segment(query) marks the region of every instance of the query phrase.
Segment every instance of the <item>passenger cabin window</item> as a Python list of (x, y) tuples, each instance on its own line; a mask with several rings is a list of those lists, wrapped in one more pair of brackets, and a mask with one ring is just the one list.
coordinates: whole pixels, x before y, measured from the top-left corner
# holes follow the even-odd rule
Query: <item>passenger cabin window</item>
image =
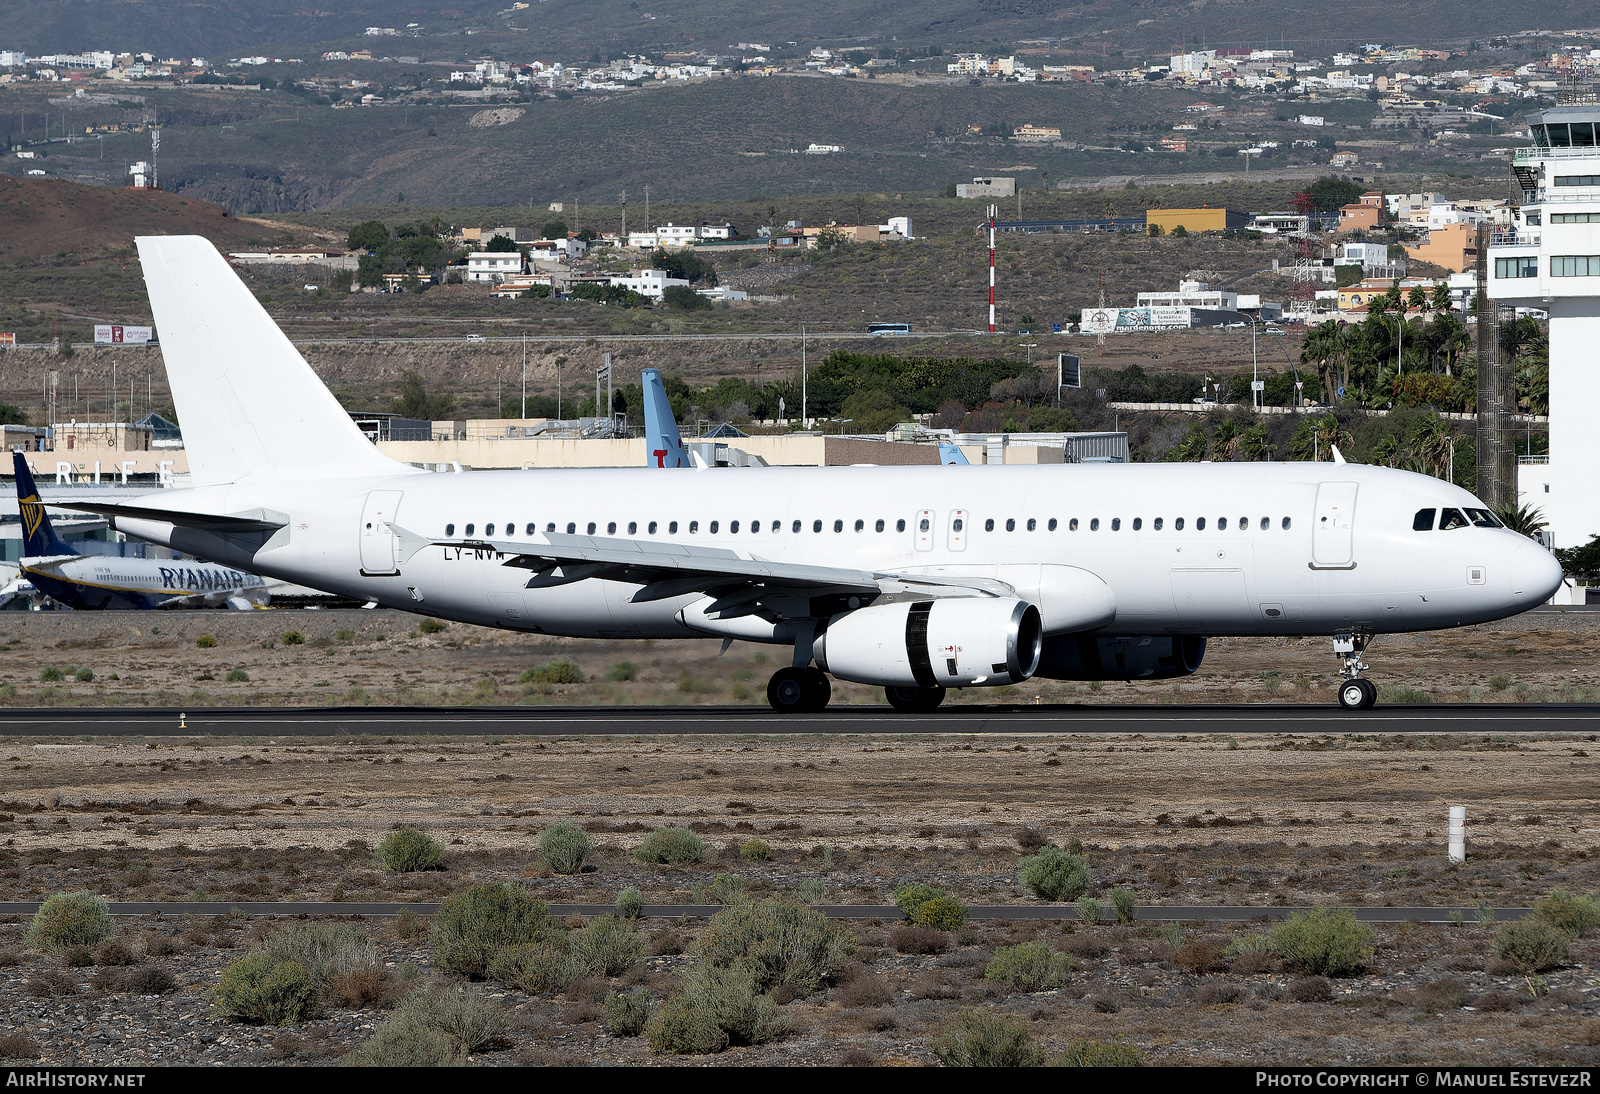
[(588, 535), (594, 535), (597, 530), (597, 526), (595, 522), (588, 522), (586, 528)]
[(1289, 530), (1291, 526), (1292, 518), (1286, 516), (1281, 519), (1281, 526), (1283, 530)]
[(955, 518), (952, 523), (952, 530), (958, 533), (962, 531), (964, 527), (964, 521), (960, 518)]
[(731, 521), (729, 527), (730, 534), (737, 534), (739, 531), (740, 521)]
[(627, 530), (630, 536), (637, 534), (637, 522), (630, 521)]
[(556, 532), (556, 525), (554, 522), (550, 522), (547, 524), (546, 531), (548, 533), (552, 533)]
[[(1203, 531), (1206, 526), (1206, 518), (1202, 517), (1196, 519), (1196, 531)], [(1181, 522), (1180, 527), (1181, 529)]]
[(1226, 530), (1228, 525), (1228, 518), (1224, 517), (1220, 517), (1217, 522), (1219, 530)]
[(1249, 526), (1249, 517), (1242, 517), (1238, 519), (1238, 527), (1240, 531), (1248, 530)]
[(1470, 526), (1470, 522), (1467, 518), (1459, 509), (1446, 507), (1442, 511), (1438, 530), (1451, 530)]
[(674, 521), (670, 521), (668, 527), (668, 534), (677, 534), (678, 530), (678, 522)]
[(455, 525), (452, 523), (448, 523), (445, 528), (445, 537), (453, 537), (455, 533)]
[(781, 521), (777, 520), (771, 521), (771, 532), (775, 534), (781, 532)]
[(1079, 526), (1078, 518), (1071, 518), (1068, 525), (1069, 531), (1076, 532)]
[(1270, 518), (1265, 516), (1261, 518), (1260, 517), (1259, 526), (1261, 530), (1268, 530), (1270, 527)]
[(863, 519), (857, 519), (854, 523), (854, 531), (858, 533), (863, 532), (865, 525)]
[(823, 522), (819, 519), (813, 521), (813, 533), (821, 533), (823, 529)]
[(698, 521), (690, 521), (688, 531), (691, 535), (697, 533), (699, 528)]
[[(1133, 518), (1132, 523), (1132, 530), (1138, 531), (1142, 529), (1143, 523), (1142, 518)], [(1115, 529), (1116, 523), (1114, 520), (1113, 526)]]
[(1058, 522), (1056, 518), (1049, 518), (1047, 526), (1047, 530), (1052, 532), (1056, 530)]
[(1111, 531), (1119, 531), (1121, 526), (1121, 522), (1120, 518), (1113, 518), (1111, 522)]
[(494, 523), (490, 523), (485, 526), (484, 533), (486, 537), (491, 537), (494, 535), (495, 525)]
[(801, 532), (802, 526), (802, 522), (799, 520), (794, 520), (792, 524), (792, 532), (797, 534)]
[(474, 534), (475, 525), (472, 523), (468, 523), (465, 527), (465, 536), (470, 537)]
[(647, 533), (652, 536), (656, 535), (658, 524), (656, 521), (650, 521), (647, 527)]
[(843, 530), (843, 521), (837, 518), (834, 522), (833, 529), (835, 533), (841, 533)]
[(576, 526), (575, 522), (568, 522), (566, 530), (567, 534), (571, 535), (576, 533)]
[(617, 527), (616, 522), (608, 522), (607, 527), (607, 535), (614, 535)]
[(536, 531), (536, 523), (530, 522), (526, 525), (525, 532), (526, 535), (533, 535)]
[(1006, 529), (1009, 532), (1015, 531), (1016, 523), (1014, 518), (1008, 518), (1005, 523)]
[(985, 520), (985, 531), (991, 532), (994, 531), (994, 521), (992, 517)]
[[(896, 531), (903, 533), (906, 529), (906, 523), (903, 518), (896, 521)], [(928, 522), (924, 521), (925, 525)]]
[(882, 533), (885, 529), (885, 521), (881, 518), (876, 520), (875, 525), (875, 532)]
[(718, 533), (719, 527), (719, 522), (714, 520), (709, 523), (708, 528), (709, 534), (714, 535)]
[(1037, 526), (1037, 522), (1035, 518), (1030, 518), (1027, 520), (1026, 529), (1030, 532), (1035, 531)]
[(1185, 519), (1181, 517), (1175, 518), (1174, 525), (1174, 529), (1180, 531), (1184, 529)]
[(1099, 518), (1092, 518), (1090, 524), (1090, 531), (1098, 531), (1100, 524)]

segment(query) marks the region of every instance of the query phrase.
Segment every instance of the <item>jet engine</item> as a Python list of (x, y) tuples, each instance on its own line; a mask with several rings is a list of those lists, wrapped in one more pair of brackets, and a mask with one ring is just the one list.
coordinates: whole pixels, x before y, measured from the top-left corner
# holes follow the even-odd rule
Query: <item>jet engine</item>
[(1202, 637), (1109, 637), (1082, 635), (1060, 635), (1044, 638), (1036, 675), (1043, 678), (1070, 680), (1111, 680), (1160, 679), (1187, 676), (1198, 670), (1203, 660), (1207, 640)]
[(931, 688), (1005, 685), (1019, 682), (1033, 675), (1039, 661), (1042, 639), (1041, 617), (1036, 606), (1015, 598), (951, 597), (870, 606), (832, 617), (812, 648), (819, 667), (841, 679), (872, 685)]

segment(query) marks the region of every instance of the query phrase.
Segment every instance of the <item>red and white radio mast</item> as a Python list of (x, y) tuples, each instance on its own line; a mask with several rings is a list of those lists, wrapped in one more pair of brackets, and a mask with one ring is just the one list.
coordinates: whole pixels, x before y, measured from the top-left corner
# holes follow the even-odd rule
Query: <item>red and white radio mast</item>
[(992, 334), (995, 330), (995, 224), (997, 213), (997, 206), (992, 204), (989, 207), (989, 304), (988, 331)]

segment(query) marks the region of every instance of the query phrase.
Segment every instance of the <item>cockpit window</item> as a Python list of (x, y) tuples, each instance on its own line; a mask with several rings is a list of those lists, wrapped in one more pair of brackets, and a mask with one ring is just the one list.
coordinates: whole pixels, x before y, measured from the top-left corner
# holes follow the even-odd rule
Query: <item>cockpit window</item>
[(1420, 531), (1432, 531), (1437, 510), (1433, 508), (1425, 508), (1417, 511), (1413, 521), (1413, 530)]
[(1465, 512), (1474, 525), (1479, 527), (1496, 528), (1504, 526), (1490, 511), (1483, 509), (1467, 509)]
[(1440, 531), (1469, 527), (1471, 523), (1459, 509), (1448, 507), (1442, 510), (1439, 527)]

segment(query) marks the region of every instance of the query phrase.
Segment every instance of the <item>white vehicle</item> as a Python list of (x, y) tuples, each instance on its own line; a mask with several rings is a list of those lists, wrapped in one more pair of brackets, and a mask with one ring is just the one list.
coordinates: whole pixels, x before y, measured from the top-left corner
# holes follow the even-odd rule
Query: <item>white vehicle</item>
[(1360, 656), (1373, 635), (1475, 624), (1514, 615), (1550, 598), (1562, 576), (1550, 552), (1499, 525), (1476, 498), (1451, 484), (1409, 472), (1339, 463), (1282, 463), (771, 468), (755, 473), (634, 468), (427, 473), (385, 457), (360, 431), (210, 244), (200, 237), (142, 237), (137, 242), (196, 486), (140, 502), (72, 505), (113, 517), (123, 532), (252, 571), (390, 607), (483, 625), (575, 637), (709, 637), (791, 645), (793, 662), (773, 675), (767, 697), (778, 711), (820, 710), (830, 695), (829, 676), (883, 687), (897, 709), (936, 707), (949, 687), (1001, 686), (1030, 678), (1127, 679), (1183, 676), (1199, 668), (1209, 636), (1329, 635), (1341, 668), (1340, 704), (1369, 707), (1376, 696)]

